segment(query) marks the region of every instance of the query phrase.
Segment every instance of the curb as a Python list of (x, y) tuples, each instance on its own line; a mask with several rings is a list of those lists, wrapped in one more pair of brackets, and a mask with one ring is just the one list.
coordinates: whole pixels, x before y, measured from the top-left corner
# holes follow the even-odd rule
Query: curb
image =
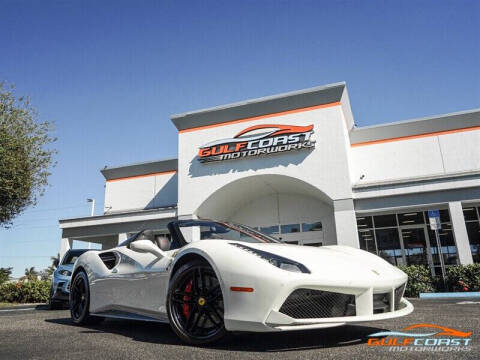
[(44, 306), (48, 304), (44, 303), (33, 303), (31, 304), (22, 304), (14, 305), (6, 307), (1, 307), (0, 310), (7, 310), (24, 309), (35, 308), (40, 306)]
[(480, 298), (480, 292), (450, 292), (446, 293), (420, 293), (419, 296), (420, 299), (429, 299), (450, 298)]

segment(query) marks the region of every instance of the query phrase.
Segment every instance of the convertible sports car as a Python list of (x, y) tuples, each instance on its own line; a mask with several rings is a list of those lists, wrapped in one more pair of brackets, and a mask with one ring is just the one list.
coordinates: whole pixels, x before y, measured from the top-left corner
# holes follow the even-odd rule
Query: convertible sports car
[(259, 332), (316, 329), (366, 321), (382, 320), (407, 315), (413, 311), (413, 307), (403, 296), (407, 275), (378, 256), (361, 250), (343, 246), (326, 246), (317, 248), (286, 244), (244, 225), (206, 220), (181, 220), (168, 223), (169, 234), (157, 235), (151, 230), (140, 231), (114, 249), (86, 252), (77, 259), (73, 272), (70, 295), (71, 318), (75, 324), (83, 324), (109, 317), (168, 322), (176, 334), (184, 341), (191, 344), (204, 344), (218, 340), (229, 331), (248, 331)]

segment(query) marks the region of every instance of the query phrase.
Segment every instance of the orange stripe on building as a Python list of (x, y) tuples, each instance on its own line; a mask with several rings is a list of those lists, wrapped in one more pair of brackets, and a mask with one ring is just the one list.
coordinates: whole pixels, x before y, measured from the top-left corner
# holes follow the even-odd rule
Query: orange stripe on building
[(273, 117), (286, 115), (298, 113), (308, 111), (336, 106), (341, 105), (341, 102), (335, 102), (331, 103), (302, 108), (296, 109), (280, 112), (257, 116), (248, 118), (244, 118), (230, 121), (214, 124), (201, 126), (180, 130), (179, 129), (179, 133), (185, 133), (200, 130), (223, 126), (251, 121), (265, 119)]
[(469, 131), (480, 130), (480, 126), (471, 127), (449, 130), (441, 131), (414, 135), (399, 137), (377, 140), (363, 142), (352, 144), (351, 143), (351, 147), (355, 147), (362, 146), (377, 144), (392, 142), (407, 140), (420, 138), (436, 136), (456, 133), (465, 132)]
[(177, 170), (172, 170), (170, 171), (158, 172), (147, 174), (138, 175), (134, 176), (122, 177), (113, 179), (109, 179), (105, 181), (107, 182), (112, 182), (124, 180), (128, 180), (132, 179), (148, 177), (160, 175), (172, 174), (177, 172)]

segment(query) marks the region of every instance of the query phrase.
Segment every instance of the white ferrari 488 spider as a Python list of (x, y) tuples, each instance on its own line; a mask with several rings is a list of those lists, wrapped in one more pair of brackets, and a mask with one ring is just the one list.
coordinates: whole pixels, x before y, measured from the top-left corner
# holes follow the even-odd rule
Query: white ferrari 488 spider
[(229, 331), (246, 331), (259, 332), (313, 329), (337, 326), (348, 323), (381, 320), (403, 316), (413, 312), (413, 307), (403, 296), (407, 275), (381, 258), (368, 252), (343, 246), (306, 247), (281, 243), (276, 239), (243, 225), (205, 220), (178, 220), (167, 225), (170, 234), (157, 235), (151, 230), (140, 231), (115, 248), (99, 251), (89, 251), (80, 256), (74, 266), (70, 290), (70, 307), (72, 321), (77, 324), (84, 324), (108, 317), (153, 321), (169, 322), (175, 333), (184, 341), (191, 344), (204, 344), (220, 339)]

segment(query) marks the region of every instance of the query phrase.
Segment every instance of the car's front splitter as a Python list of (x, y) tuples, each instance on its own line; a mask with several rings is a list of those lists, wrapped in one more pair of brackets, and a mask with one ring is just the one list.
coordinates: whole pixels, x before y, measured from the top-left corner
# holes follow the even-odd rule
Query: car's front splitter
[(238, 320), (225, 319), (225, 324), (227, 328), (237, 331), (270, 332), (289, 331), (328, 328), (350, 324), (390, 319), (405, 316), (411, 313), (414, 309), (413, 305), (407, 300), (403, 298), (401, 301), (403, 308), (399, 310), (378, 314), (354, 316), (331, 318), (299, 319), (294, 319), (279, 312), (272, 310), (264, 323)]

